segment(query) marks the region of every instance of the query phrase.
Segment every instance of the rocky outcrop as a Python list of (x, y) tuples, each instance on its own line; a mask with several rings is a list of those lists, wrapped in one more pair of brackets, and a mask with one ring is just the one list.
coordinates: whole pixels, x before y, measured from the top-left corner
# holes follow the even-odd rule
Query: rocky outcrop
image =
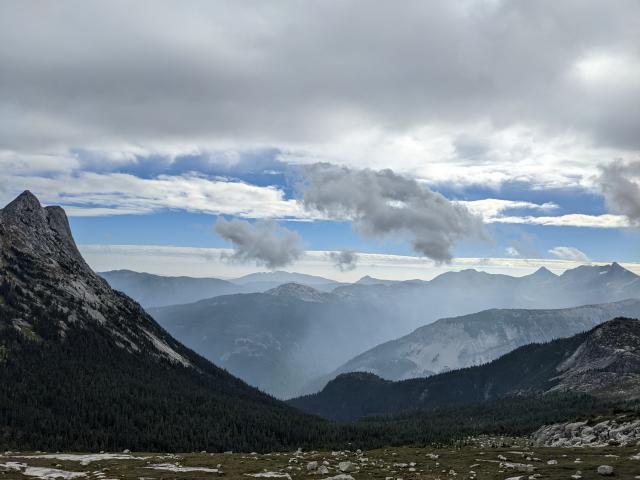
[[(111, 336), (115, 345), (133, 352), (146, 351), (160, 359), (186, 366), (191, 364), (179, 350), (184, 349), (163, 330), (156, 323), (139, 305), (127, 297), (111, 289), (106, 281), (93, 272), (83, 259), (74, 241), (65, 212), (62, 208), (54, 206), (43, 208), (37, 198), (29, 191), (25, 191), (0, 211), (0, 266), (2, 270), (2, 287), (7, 296), (1, 304), (0, 330), (9, 325), (37, 341), (42, 335), (40, 331), (47, 330), (47, 335), (51, 335), (51, 329), (57, 332), (58, 338), (62, 339), (70, 328), (99, 328), (103, 333)], [(55, 312), (55, 323), (51, 325), (38, 325), (36, 312)], [(7, 346), (7, 355), (11, 355), (11, 349)]]
[(566, 361), (561, 363), (557, 368), (560, 373), (560, 383), (551, 391), (569, 391), (589, 393), (601, 396), (632, 399), (640, 397), (640, 324), (619, 319), (615, 319), (594, 330)]
[(0, 416), (3, 445), (13, 448), (87, 450), (99, 450), (109, 445), (121, 448), (187, 450), (206, 448), (212, 450), (278, 448), (279, 444), (292, 446), (320, 423), (301, 414), (252, 387), (194, 353), (172, 337), (135, 301), (112, 288), (87, 265), (77, 249), (64, 211), (58, 207), (42, 207), (35, 195), (25, 192), (0, 211), (0, 386), (11, 395), (0, 395), (0, 411), (13, 414)]
[(640, 419), (631, 419), (624, 417), (593, 422), (585, 421), (545, 425), (532, 434), (531, 438), (534, 445), (538, 447), (595, 447), (640, 445)]

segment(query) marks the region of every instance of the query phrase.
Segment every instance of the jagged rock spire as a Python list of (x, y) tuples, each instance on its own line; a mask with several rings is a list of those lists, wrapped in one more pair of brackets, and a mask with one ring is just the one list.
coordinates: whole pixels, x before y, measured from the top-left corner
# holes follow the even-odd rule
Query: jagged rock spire
[(86, 267), (85, 263), (74, 241), (66, 214), (60, 206), (50, 206), (43, 208), (37, 197), (31, 192), (26, 190), (0, 210), (0, 223), (4, 224), (8, 230), (3, 234), (22, 239), (19, 244), (35, 255), (38, 252), (56, 257), (60, 255), (70, 257)]

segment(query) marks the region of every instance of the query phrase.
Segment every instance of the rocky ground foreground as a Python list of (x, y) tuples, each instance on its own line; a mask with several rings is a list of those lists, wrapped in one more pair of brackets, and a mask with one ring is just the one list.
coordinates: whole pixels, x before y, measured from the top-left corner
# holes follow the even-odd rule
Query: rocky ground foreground
[(640, 479), (640, 446), (613, 446), (590, 448), (576, 448), (532, 447), (526, 442), (480, 440), (475, 445), (461, 448), (429, 448), (397, 447), (366, 451), (312, 451), (282, 452), (265, 454), (223, 453), (156, 454), (131, 452), (90, 454), (69, 454), (34, 452), (6, 452), (0, 456), (0, 479), (7, 479), (133, 479), (137, 480), (222, 478), (237, 479), (261, 478), (358, 480), (365, 479), (407, 480), (412, 479), (520, 479), (594, 479), (599, 478)]

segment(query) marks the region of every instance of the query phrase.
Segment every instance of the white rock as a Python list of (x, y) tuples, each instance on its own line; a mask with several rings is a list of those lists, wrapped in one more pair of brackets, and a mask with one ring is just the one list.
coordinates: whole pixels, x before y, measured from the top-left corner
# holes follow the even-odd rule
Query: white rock
[(356, 465), (353, 463), (349, 461), (343, 461), (345, 462), (340, 462), (338, 465), (338, 469), (339, 471), (349, 473), (347, 472), (352, 472), (356, 471)]
[(613, 475), (613, 467), (612, 467), (608, 465), (602, 465), (597, 468), (597, 473), (604, 476), (608, 476)]
[(307, 471), (314, 471), (318, 469), (318, 462), (316, 461), (311, 461), (310, 463), (309, 461), (306, 467)]

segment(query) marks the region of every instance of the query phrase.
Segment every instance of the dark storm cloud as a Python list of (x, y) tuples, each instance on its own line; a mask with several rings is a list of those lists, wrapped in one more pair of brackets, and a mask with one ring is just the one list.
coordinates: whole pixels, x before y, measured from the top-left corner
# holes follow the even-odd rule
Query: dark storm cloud
[(640, 161), (632, 162), (628, 162), (616, 161), (601, 168), (601, 173), (599, 181), (608, 209), (614, 213), (625, 215), (633, 225), (640, 226)]
[(337, 252), (329, 252), (328, 257), (333, 262), (337, 269), (343, 272), (348, 271), (352, 271), (357, 267), (358, 257), (357, 253), (353, 251), (349, 250), (344, 250)]
[(451, 249), (457, 241), (468, 238), (483, 239), (487, 237), (481, 219), (462, 205), (453, 203), (440, 194), (420, 185), (415, 180), (395, 174), (392, 170), (356, 170), (324, 163), (303, 167), (302, 202), (306, 208), (318, 211), (332, 218), (350, 218), (356, 230), (366, 236), (377, 237), (395, 236), (408, 237), (413, 249), (418, 253), (439, 262), (451, 261), (452, 256)]
[(639, 82), (601, 85), (599, 77), (582, 79), (575, 65), (595, 54), (624, 59), (621, 65), (631, 65), (630, 72), (615, 71), (616, 78), (632, 78), (639, 59), (640, 2), (629, 0), (609, 2), (591, 0), (496, 1), (411, 1), (402, 3), (353, 1), (263, 2), (210, 1), (185, 3), (177, 1), (140, 2), (122, 1), (107, 2), (10, 0), (0, 3), (0, 149), (27, 150), (56, 147), (116, 147), (123, 143), (239, 141), (273, 145), (328, 141), (350, 129), (366, 127), (399, 130), (430, 123), (488, 120), (495, 125), (530, 124), (555, 130), (573, 129), (587, 134), (598, 143), (625, 148), (640, 148), (640, 107), (627, 99), (638, 98)]
[(292, 263), (301, 256), (300, 238), (297, 233), (278, 225), (272, 221), (260, 221), (253, 224), (247, 221), (234, 219), (229, 221), (220, 217), (214, 225), (215, 232), (223, 238), (233, 244), (234, 252), (231, 258), (243, 262), (254, 262), (259, 265), (263, 265), (270, 269), (275, 269)]

